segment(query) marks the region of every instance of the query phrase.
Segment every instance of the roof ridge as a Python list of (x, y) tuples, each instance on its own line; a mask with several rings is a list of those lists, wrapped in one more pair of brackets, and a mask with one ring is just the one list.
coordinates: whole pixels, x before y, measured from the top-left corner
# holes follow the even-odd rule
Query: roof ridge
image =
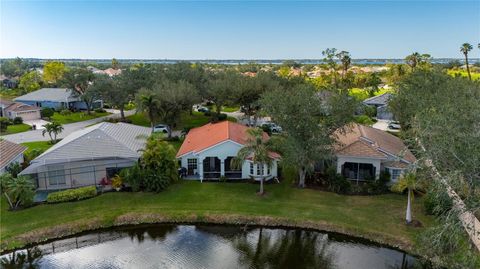
[[(90, 133), (95, 130), (99, 129), (100, 125), (103, 125), (101, 124), (97, 124), (83, 129), (76, 131), (77, 132), (83, 131), (89, 129), (87, 128), (91, 128), (88, 132), (87, 132), (80, 136), (78, 136), (67, 142), (64, 142), (66, 143), (58, 146), (59, 147), (53, 148), (47, 149), (47, 150), (37, 157), (38, 158), (42, 157), (46, 155), (56, 151), (61, 148), (70, 143), (77, 140), (85, 135)], [(57, 143), (61, 143), (63, 140), (63, 139), (59, 142)], [(69, 135), (76, 133), (74, 132), (70, 134)], [(56, 144), (52, 146), (54, 147), (55, 145), (59, 145), (57, 144)], [(96, 127), (94, 128), (91, 127)], [(104, 121), (103, 123), (105, 123)]]

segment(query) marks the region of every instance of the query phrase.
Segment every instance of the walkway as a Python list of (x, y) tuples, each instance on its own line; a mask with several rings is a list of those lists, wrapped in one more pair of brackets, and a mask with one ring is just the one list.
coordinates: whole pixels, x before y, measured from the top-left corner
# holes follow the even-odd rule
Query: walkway
[[(63, 125), (64, 129), (59, 135), (58, 138), (63, 138), (72, 133), (79, 130), (91, 125), (110, 119), (120, 118), (120, 112), (117, 110), (106, 110), (112, 114), (106, 116), (93, 119), (85, 121), (77, 122)], [(10, 141), (15, 143), (19, 143), (39, 141), (46, 141), (50, 140), (48, 135), (43, 136), (42, 131), (37, 129), (25, 132), (3, 136), (2, 138)], [(136, 110), (132, 110), (128, 111), (125, 111), (125, 116), (129, 116), (134, 114)]]

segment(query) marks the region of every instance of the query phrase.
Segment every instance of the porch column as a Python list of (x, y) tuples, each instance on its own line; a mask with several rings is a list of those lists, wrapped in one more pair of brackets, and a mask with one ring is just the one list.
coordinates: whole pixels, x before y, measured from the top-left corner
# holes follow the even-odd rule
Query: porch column
[(337, 161), (337, 171), (336, 169), (337, 174), (342, 174), (342, 164), (343, 166), (345, 162), (346, 161), (342, 159), (344, 158), (338, 158)]
[(225, 158), (221, 158), (220, 161), (220, 176), (225, 176)]
[(375, 168), (375, 179), (379, 179), (381, 170), (381, 161), (379, 160), (374, 163), (373, 164)]
[(203, 162), (204, 158), (200, 157), (198, 157), (198, 163), (197, 165), (198, 173), (201, 183), (203, 180)]

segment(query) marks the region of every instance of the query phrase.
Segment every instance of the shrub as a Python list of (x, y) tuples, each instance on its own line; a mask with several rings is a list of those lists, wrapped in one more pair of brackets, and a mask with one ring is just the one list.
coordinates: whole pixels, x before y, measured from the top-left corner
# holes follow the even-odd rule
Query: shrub
[(89, 186), (87, 187), (83, 187), (75, 189), (69, 189), (67, 190), (50, 193), (48, 194), (47, 198), (47, 202), (50, 203), (55, 203), (71, 201), (76, 201), (85, 199), (93, 197), (97, 195), (97, 191), (95, 186)]
[(162, 139), (165, 141), (180, 141), (180, 140), (179, 136), (173, 136), (171, 137), (166, 137)]
[(25, 176), (19, 176), (18, 178), (14, 178), (10, 173), (5, 173), (0, 176), (0, 191), (3, 197), (5, 196), (11, 210), (16, 210), (21, 206), (26, 207), (32, 204), (35, 193), (35, 188), (33, 183), (31, 179)]
[(124, 109), (126, 110), (130, 110), (135, 109), (135, 103), (130, 101), (129, 103), (125, 105)]
[(55, 111), (51, 108), (47, 107), (43, 108), (42, 107), (41, 113), (41, 117), (44, 118), (49, 118), (53, 116)]
[(117, 174), (117, 175), (114, 176), (112, 181), (111, 183), (112, 187), (116, 189), (120, 189), (122, 187), (123, 181), (121, 176)]
[(107, 111), (105, 109), (101, 108), (96, 108), (94, 111), (97, 113), (104, 113)]
[(204, 114), (206, 116), (210, 116), (213, 114), (209, 111), (205, 111)]
[(72, 115), (71, 114), (72, 112), (71, 111), (67, 109), (64, 109), (60, 111), (60, 114), (64, 116)]
[(371, 118), (376, 117), (377, 113), (377, 108), (374, 106), (364, 106), (364, 110), (365, 114), (366, 115)]
[(272, 134), (272, 132), (270, 126), (271, 125), (263, 124), (261, 127), (264, 132), (266, 132), (270, 137)]
[(440, 216), (447, 212), (452, 208), (453, 204), (451, 199), (448, 195), (443, 188), (442, 188), (435, 182), (428, 190), (424, 198), (424, 207), (427, 214)]
[(337, 174), (336, 171), (335, 167), (332, 166), (327, 169), (327, 181), (328, 189), (336, 193), (345, 194), (350, 192), (351, 190), (351, 185), (350, 181), (340, 174)]
[(143, 190), (143, 171), (139, 165), (140, 164), (137, 164), (129, 168), (122, 169), (120, 173), (120, 177), (124, 179), (124, 182), (128, 184), (132, 189), (132, 191), (136, 192), (141, 190), (142, 188)]
[(23, 123), (23, 119), (20, 117), (15, 117), (13, 120), (13, 124), (16, 124), (14, 125), (18, 124), (22, 124)]
[(370, 125), (374, 124), (374, 122), (369, 116), (365, 115), (354, 116), (354, 121), (357, 123), (365, 125)]
[(222, 113), (218, 115), (218, 120), (221, 121), (228, 119), (227, 118), (227, 114)]
[(9, 125), (11, 124), (9, 119), (8, 119), (4, 117), (0, 117), (0, 131), (2, 132), (6, 132)]

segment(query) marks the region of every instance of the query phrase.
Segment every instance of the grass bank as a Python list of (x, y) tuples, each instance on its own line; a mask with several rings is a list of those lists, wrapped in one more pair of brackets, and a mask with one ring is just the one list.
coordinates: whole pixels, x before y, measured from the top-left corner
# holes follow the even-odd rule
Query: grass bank
[[(211, 116), (205, 116), (204, 113), (195, 111), (191, 114), (187, 112), (183, 112), (177, 125), (174, 129), (177, 130), (182, 130), (185, 128), (192, 128), (201, 126), (206, 124), (211, 121)], [(131, 120), (132, 124), (148, 127), (150, 127), (150, 123), (148, 119), (144, 113), (137, 113), (126, 118)], [(227, 120), (236, 122), (236, 119), (228, 116)]]
[(19, 124), (11, 125), (7, 126), (7, 128), (6, 132), (0, 132), (0, 135), (5, 135), (18, 133), (27, 131), (31, 130), (31, 126), (27, 124), (25, 124), (21, 123), (23, 124)]
[[(23, 246), (27, 244), (98, 228), (129, 224), (164, 222), (199, 222), (241, 224), (256, 224), (274, 226), (284, 226), (308, 228), (338, 232), (362, 237), (401, 248), (410, 251), (414, 248), (415, 236), (423, 229), (408, 227), (404, 224), (406, 197), (395, 194), (372, 196), (345, 196), (332, 193), (306, 189), (296, 189), (285, 183), (266, 186), (268, 194), (264, 197), (254, 195), (259, 185), (244, 183), (204, 183), (188, 181), (182, 181), (172, 186), (166, 191), (158, 194), (148, 193), (107, 193), (88, 200), (58, 204), (45, 204), (15, 212), (7, 211), (7, 203), (3, 200), (1, 206), (0, 235), (2, 250)], [(415, 199), (413, 215), (427, 227), (434, 220), (422, 213), (421, 199)]]
[(43, 151), (44, 151), (54, 145), (49, 141), (37, 141), (33, 142), (29, 142), (21, 143), (23, 145), (27, 147), (27, 151), (24, 153), (27, 154), (33, 150), (35, 149), (39, 149)]
[(111, 113), (105, 112), (98, 113), (93, 111), (89, 114), (85, 112), (75, 112), (67, 115), (63, 115), (57, 112), (56, 111), (52, 117), (51, 116), (51, 121), (56, 121), (62, 124), (67, 124), (72, 123), (89, 120), (92, 119), (109, 115)]

